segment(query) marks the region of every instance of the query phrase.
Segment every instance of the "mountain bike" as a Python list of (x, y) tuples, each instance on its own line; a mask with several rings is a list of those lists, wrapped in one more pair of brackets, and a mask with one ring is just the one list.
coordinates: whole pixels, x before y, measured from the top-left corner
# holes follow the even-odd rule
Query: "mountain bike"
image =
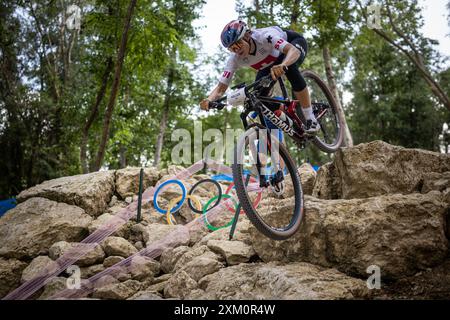
[[(309, 86), (313, 111), (321, 126), (320, 132), (316, 135), (308, 135), (305, 131), (305, 119), (302, 111), (297, 106), (298, 101), (289, 99), (284, 81), (281, 77), (275, 81), (269, 75), (247, 86), (244, 82), (234, 87), (228, 95), (209, 103), (209, 108), (221, 110), (227, 105), (244, 105), (243, 111), (240, 116), (245, 132), (240, 138), (234, 150), (234, 160), (232, 166), (233, 178), (237, 196), (243, 209), (250, 220), (261, 233), (275, 240), (284, 240), (295, 234), (298, 230), (304, 214), (304, 204), (302, 188), (296, 164), (285, 145), (280, 140), (279, 131), (291, 138), (300, 148), (304, 148), (308, 141), (312, 141), (317, 147), (326, 152), (331, 153), (337, 151), (343, 140), (342, 122), (333, 96), (325, 83), (312, 71), (306, 70), (302, 73)], [(274, 97), (269, 94), (263, 97), (260, 91), (272, 91), (277, 81), (282, 92), (283, 97)], [(263, 199), (259, 207), (254, 206), (256, 195), (263, 192)], [(285, 118), (281, 119), (276, 113), (280, 108), (284, 108)], [(294, 196), (294, 208), (288, 199)]]

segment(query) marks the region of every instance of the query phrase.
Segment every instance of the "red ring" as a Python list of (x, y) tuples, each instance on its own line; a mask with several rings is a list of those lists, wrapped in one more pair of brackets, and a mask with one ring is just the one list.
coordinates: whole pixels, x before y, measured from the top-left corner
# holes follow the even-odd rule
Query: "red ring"
[[(256, 208), (261, 200), (262, 196), (262, 191), (259, 191), (258, 195), (253, 204), (253, 208), (254, 206)], [(228, 194), (230, 192), (234, 185), (234, 182), (232, 182), (228, 187), (225, 192), (225, 194)], [(230, 207), (228, 203), (226, 203), (227, 209), (231, 212), (235, 213), (236, 209), (231, 207)], [(256, 180), (254, 177), (250, 177), (250, 181), (252, 182), (256, 182)], [(245, 213), (243, 209), (241, 209), (240, 214), (245, 214)]]

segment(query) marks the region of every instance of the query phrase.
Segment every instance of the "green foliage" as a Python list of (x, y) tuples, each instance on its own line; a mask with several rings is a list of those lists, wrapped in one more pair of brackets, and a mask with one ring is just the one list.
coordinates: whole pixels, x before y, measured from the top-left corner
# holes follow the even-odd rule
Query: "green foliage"
[(377, 37), (370, 30), (364, 30), (361, 34), (354, 39), (353, 47), (354, 76), (349, 85), (354, 95), (349, 111), (350, 121), (356, 143), (380, 139), (390, 143), (407, 147), (418, 147), (436, 151), (439, 151), (439, 143), (438, 139), (442, 125), (442, 107), (437, 106), (432, 98), (425, 82), (413, 65), (405, 61), (385, 42)]

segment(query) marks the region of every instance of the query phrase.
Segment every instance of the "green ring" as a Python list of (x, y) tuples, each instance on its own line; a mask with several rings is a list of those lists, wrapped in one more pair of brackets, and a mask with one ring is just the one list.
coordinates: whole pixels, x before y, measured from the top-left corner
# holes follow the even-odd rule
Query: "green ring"
[[(234, 221), (234, 216), (233, 218), (227, 225), (220, 227), (215, 227), (213, 226), (208, 222), (206, 213), (209, 206), (213, 201), (218, 200), (216, 199), (220, 196), (216, 196), (212, 198), (204, 205), (202, 212), (203, 212), (204, 220), (205, 224), (208, 228), (209, 229), (213, 231), (216, 231), (223, 228), (226, 228), (232, 225)], [(238, 205), (232, 196), (227, 194), (222, 194), (221, 196), (224, 198), (231, 198), (235, 204), (235, 209), (237, 209)]]

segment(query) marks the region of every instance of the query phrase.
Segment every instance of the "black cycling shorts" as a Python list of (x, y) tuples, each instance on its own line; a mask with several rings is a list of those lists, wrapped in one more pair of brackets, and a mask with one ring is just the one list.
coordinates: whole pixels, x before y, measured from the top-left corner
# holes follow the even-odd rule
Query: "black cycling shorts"
[[(308, 51), (308, 47), (306, 39), (300, 34), (291, 30), (284, 30), (287, 35), (287, 41), (291, 44), (295, 46), (300, 52), (300, 56), (296, 62), (289, 66), (286, 75), (288, 79), (291, 84), (293, 91), (301, 91), (307, 87), (306, 83), (299, 69), (306, 57)], [(257, 73), (255, 81), (269, 74), (271, 67), (268, 67), (261, 70)], [(284, 60), (285, 56), (284, 54), (281, 54), (272, 66), (280, 64)]]

